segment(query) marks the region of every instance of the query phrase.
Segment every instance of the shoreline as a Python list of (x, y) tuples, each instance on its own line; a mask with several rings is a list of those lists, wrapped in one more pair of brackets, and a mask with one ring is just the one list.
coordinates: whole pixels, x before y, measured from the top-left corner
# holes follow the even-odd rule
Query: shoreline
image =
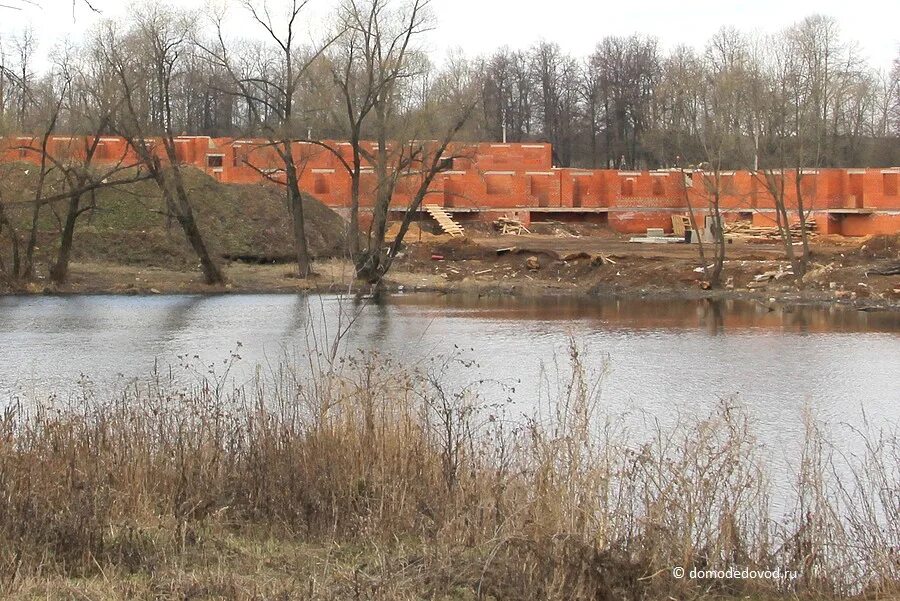
[(71, 263), (68, 282), (63, 286), (51, 285), (45, 273), (39, 271), (33, 281), (19, 286), (0, 285), (0, 295), (76, 295), (283, 294), (312, 293), (373, 294), (421, 293), (540, 298), (703, 300), (737, 300), (787, 306), (834, 306), (859, 310), (900, 312), (900, 278), (897, 273), (898, 239), (854, 240), (839, 238), (818, 238), (812, 246), (806, 276), (797, 279), (778, 246), (737, 242), (729, 245), (719, 288), (712, 289), (705, 280), (696, 249), (687, 245), (635, 245), (608, 232), (596, 231), (589, 235), (553, 235), (501, 236), (484, 234), (470, 238), (433, 237), (407, 245), (378, 289), (356, 279), (353, 263), (341, 258), (320, 258), (314, 264), (315, 275), (301, 280), (294, 272), (294, 265), (261, 255), (256, 262), (222, 261), (227, 284), (208, 287), (193, 264), (150, 260), (114, 262), (105, 255), (85, 257)]
[[(235, 264), (225, 270), (247, 268), (283, 274), (276, 278), (268, 277), (252, 284), (232, 282), (222, 286), (208, 286), (198, 281), (198, 275), (191, 272), (150, 268), (156, 277), (147, 285), (122, 284), (117, 282), (79, 283), (62, 287), (47, 286), (37, 282), (18, 289), (0, 289), (0, 297), (52, 296), (57, 297), (101, 296), (210, 296), (255, 295), (330, 294), (369, 295), (377, 293), (388, 295), (430, 294), (446, 296), (509, 297), (520, 299), (623, 300), (665, 300), (677, 302), (714, 301), (737, 301), (771, 306), (806, 307), (833, 307), (849, 310), (900, 313), (900, 301), (866, 298), (839, 298), (828, 291), (795, 288), (758, 291), (739, 289), (717, 289), (705, 290), (698, 287), (673, 287), (657, 285), (639, 287), (596, 284), (588, 286), (571, 286), (541, 279), (514, 283), (487, 280), (439, 281), (429, 278), (422, 282), (421, 273), (402, 271), (392, 272), (377, 292), (373, 286), (324, 274), (305, 280), (287, 276), (290, 265), (262, 266)], [(148, 268), (134, 268), (143, 273)]]

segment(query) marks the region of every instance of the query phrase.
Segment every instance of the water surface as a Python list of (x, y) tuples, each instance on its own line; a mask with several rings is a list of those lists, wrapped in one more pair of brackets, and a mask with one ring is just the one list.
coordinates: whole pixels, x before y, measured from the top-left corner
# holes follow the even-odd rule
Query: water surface
[(353, 301), (332, 296), (278, 295), (222, 296), (156, 296), (0, 297), (0, 403), (15, 398), (67, 397), (83, 382), (97, 393), (114, 393), (130, 381), (147, 377), (154, 366), (211, 365), (218, 371), (238, 345), (241, 359), (230, 374), (238, 380), (249, 379), (256, 365), (274, 366), (288, 354), (304, 361), (310, 347), (326, 348), (337, 332), (351, 324), (340, 353), (373, 349), (419, 365), (430, 358), (460, 353), (478, 365), (451, 368), (450, 378), (457, 386), (486, 378), (488, 396), (511, 394), (516, 411), (527, 411), (557, 385), (557, 363), (564, 372), (570, 340), (577, 341), (589, 370), (603, 372), (601, 401), (611, 412), (631, 412), (642, 420), (669, 423), (681, 416), (703, 414), (720, 398), (737, 398), (755, 418), (766, 446), (795, 445), (802, 430), (801, 415), (807, 406), (822, 420), (857, 424), (866, 418), (889, 428), (900, 419), (900, 316), (895, 313), (868, 313), (832, 308), (808, 308), (772, 311), (762, 305), (733, 302), (598, 301), (498, 299), (420, 295), (397, 296), (378, 303)]

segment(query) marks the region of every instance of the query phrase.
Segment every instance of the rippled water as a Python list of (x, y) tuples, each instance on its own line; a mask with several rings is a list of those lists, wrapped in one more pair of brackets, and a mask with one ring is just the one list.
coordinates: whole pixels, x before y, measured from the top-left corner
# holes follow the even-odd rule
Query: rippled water
[(14, 397), (35, 399), (72, 394), (75, 384), (88, 375), (93, 390), (114, 392), (133, 379), (147, 377), (155, 364), (177, 366), (185, 361), (221, 364), (240, 342), (241, 360), (233, 373), (237, 380), (248, 378), (256, 364), (273, 365), (288, 355), (303, 357), (315, 339), (326, 340), (353, 321), (341, 352), (362, 348), (392, 354), (410, 363), (454, 353), (457, 346), (479, 366), (455, 369), (450, 376), (459, 385), (483, 378), (515, 386), (515, 407), (525, 411), (556, 385), (556, 361), (564, 363), (570, 339), (581, 345), (587, 366), (597, 372), (604, 370), (602, 403), (613, 412), (629, 412), (643, 420), (673, 421), (676, 417), (705, 412), (719, 398), (738, 398), (754, 417), (767, 446), (797, 444), (804, 406), (826, 421), (860, 423), (863, 415), (879, 425), (894, 426), (900, 417), (900, 316), (893, 313), (869, 313), (823, 308), (771, 311), (757, 304), (694, 302), (619, 301), (565, 301), (461, 298), (423, 295), (398, 296), (379, 303), (356, 303), (331, 296), (274, 295), (129, 297), (107, 296), (0, 298), (0, 404)]

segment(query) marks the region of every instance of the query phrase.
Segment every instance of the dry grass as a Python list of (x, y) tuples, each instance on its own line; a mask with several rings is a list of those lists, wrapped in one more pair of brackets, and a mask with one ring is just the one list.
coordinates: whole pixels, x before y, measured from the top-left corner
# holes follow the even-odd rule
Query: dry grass
[[(593, 382), (573, 345), (563, 379), (540, 411), (527, 421), (509, 419), (501, 403), (478, 396), (478, 385), (454, 391), (445, 387), (447, 367), (459, 356), (417, 367), (397, 365), (390, 358), (362, 353), (333, 361), (323, 354), (312, 354), (302, 369), (290, 363), (240, 389), (229, 388), (221, 375), (209, 374), (187, 390), (162, 373), (112, 399), (95, 398), (88, 390), (64, 406), (10, 407), (0, 419), (0, 594), (7, 598), (274, 599), (641, 599), (741, 597), (768, 598), (876, 596), (898, 591), (900, 444), (894, 435), (863, 436), (867, 449), (861, 457), (839, 458), (813, 421), (798, 478), (795, 517), (774, 523), (768, 501), (767, 469), (745, 412), (725, 402), (707, 416), (636, 438), (601, 409)], [(725, 569), (732, 567), (797, 570), (798, 580), (697, 580), (672, 578), (673, 566)]]

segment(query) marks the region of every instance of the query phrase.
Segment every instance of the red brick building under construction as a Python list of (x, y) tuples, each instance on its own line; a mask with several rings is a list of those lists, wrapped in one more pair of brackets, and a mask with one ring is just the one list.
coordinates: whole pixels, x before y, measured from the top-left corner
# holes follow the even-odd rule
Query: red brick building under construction
[[(441, 206), (458, 220), (491, 219), (506, 215), (527, 223), (534, 221), (578, 221), (605, 224), (620, 232), (639, 233), (652, 226), (671, 230), (673, 214), (685, 214), (690, 204), (696, 215), (703, 214), (708, 203), (711, 175), (705, 172), (592, 170), (553, 167), (550, 144), (511, 143), (458, 144), (430, 188), (425, 203)], [(900, 232), (900, 169), (805, 169), (800, 176), (800, 191), (805, 206), (821, 232), (855, 236)], [(264, 141), (186, 136), (175, 139), (179, 160), (225, 183), (251, 183), (279, 175), (279, 155)], [(765, 183), (782, 180), (787, 208), (796, 208), (796, 169), (766, 174), (732, 170), (719, 173), (720, 206), (728, 219), (752, 219), (755, 225), (773, 225), (775, 218), (775, 202)], [(294, 144), (302, 189), (340, 212), (349, 207), (351, 178), (336, 152), (349, 161), (352, 149), (347, 142), (328, 142), (333, 151), (307, 142)], [(36, 164), (40, 159), (40, 139), (20, 136), (0, 138), (0, 162), (26, 161)], [(99, 142), (95, 162), (138, 162), (124, 139), (104, 136)], [(84, 152), (85, 138), (55, 136), (48, 141), (47, 152), (58, 160), (75, 159)], [(400, 178), (391, 207), (403, 211), (418, 185), (416, 174)], [(361, 184), (361, 209), (363, 216), (373, 206), (375, 173), (364, 166)]]

